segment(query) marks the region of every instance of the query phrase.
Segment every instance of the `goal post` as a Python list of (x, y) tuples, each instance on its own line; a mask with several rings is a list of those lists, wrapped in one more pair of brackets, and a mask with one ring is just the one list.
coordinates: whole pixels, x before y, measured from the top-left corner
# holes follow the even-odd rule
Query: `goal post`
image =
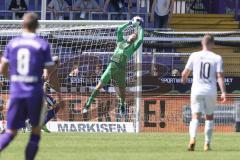
[[(60, 65), (58, 68), (58, 73), (60, 81), (61, 89), (66, 105), (57, 115), (54, 120), (49, 122), (47, 126), (50, 131), (63, 132), (139, 132), (140, 128), (140, 118), (141, 92), (141, 65), (142, 47), (139, 48), (133, 56), (128, 61), (126, 68), (126, 116), (122, 117), (120, 115), (118, 106), (117, 89), (114, 81), (110, 81), (100, 92), (91, 106), (87, 115), (82, 114), (82, 109), (84, 104), (99, 81), (102, 74), (110, 62), (110, 60), (116, 46), (116, 30), (118, 26), (129, 21), (79, 21), (75, 20), (71, 21), (47, 20), (40, 20), (40, 27), (36, 33), (47, 40), (51, 45), (51, 51), (53, 56), (58, 56), (60, 60)], [(5, 46), (10, 39), (21, 34), (21, 20), (0, 20), (0, 33), (1, 37), (0, 44), (0, 52), (4, 52)], [(6, 105), (9, 95), (9, 80), (3, 79), (5, 87), (0, 91), (0, 95), (4, 102), (4, 114), (6, 114)], [(134, 27), (131, 26), (124, 30), (124, 39), (134, 32)], [(54, 90), (50, 88), (46, 92), (54, 98), (56, 94)], [(99, 69), (101, 74), (97, 73)]]
[(137, 133), (139, 133), (141, 128), (140, 129), (141, 114), (140, 116), (141, 111), (142, 101), (141, 96), (142, 98), (142, 44), (137, 51), (136, 56), (137, 72), (137, 83), (136, 87), (137, 85), (136, 93), (137, 91), (136, 97), (137, 95), (136, 100), (136, 124), (135, 128)]
[(41, 20), (46, 20), (47, 6), (47, 0), (42, 0), (41, 11)]

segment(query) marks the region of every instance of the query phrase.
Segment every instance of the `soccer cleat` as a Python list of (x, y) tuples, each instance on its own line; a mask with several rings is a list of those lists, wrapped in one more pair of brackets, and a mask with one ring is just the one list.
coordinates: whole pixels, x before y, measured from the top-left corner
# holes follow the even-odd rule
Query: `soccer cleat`
[(191, 139), (188, 146), (188, 151), (194, 151), (195, 150), (195, 146), (196, 142), (195, 139)]
[(86, 103), (83, 108), (82, 113), (85, 114), (87, 113), (90, 107), (91, 106), (87, 106)]
[(46, 125), (43, 125), (41, 129), (45, 132), (47, 133), (51, 133), (51, 131), (47, 129), (49, 128), (46, 127)]
[(205, 143), (204, 146), (204, 151), (210, 151), (211, 149), (210, 144), (209, 143)]
[(6, 132), (5, 129), (3, 129), (0, 134), (4, 134)]

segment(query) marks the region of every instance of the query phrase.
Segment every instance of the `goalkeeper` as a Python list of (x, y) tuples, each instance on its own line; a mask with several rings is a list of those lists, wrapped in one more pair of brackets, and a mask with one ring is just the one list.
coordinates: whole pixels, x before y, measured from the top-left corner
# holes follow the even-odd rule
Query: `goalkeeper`
[[(116, 82), (115, 83), (119, 90), (118, 89), (119, 94), (118, 94), (120, 109), (120, 115), (124, 116), (125, 112), (125, 90), (126, 86), (125, 81), (125, 70), (127, 63), (128, 59), (133, 55), (135, 51), (139, 48), (143, 41), (144, 34), (142, 26), (143, 24), (143, 20), (140, 16), (136, 16), (128, 23), (119, 26), (117, 30), (117, 46), (112, 57), (111, 56), (111, 61), (107, 68), (101, 77), (101, 79), (84, 106), (82, 113), (87, 113), (88, 109), (89, 109), (92, 102), (99, 92), (100, 89), (104, 86), (112, 79)], [(123, 36), (123, 32), (127, 27), (131, 26), (135, 27), (135, 32), (129, 36), (127, 40), (124, 40)]]

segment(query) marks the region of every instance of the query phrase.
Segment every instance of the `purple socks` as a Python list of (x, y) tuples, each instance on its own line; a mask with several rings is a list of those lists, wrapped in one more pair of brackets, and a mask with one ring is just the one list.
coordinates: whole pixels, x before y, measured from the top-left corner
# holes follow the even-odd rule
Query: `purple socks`
[(60, 108), (60, 106), (58, 105), (53, 109), (48, 111), (48, 113), (44, 121), (44, 125), (45, 124), (53, 118), (59, 110)]
[(30, 139), (26, 148), (25, 153), (26, 160), (34, 160), (35, 157), (38, 150), (39, 140), (40, 142), (40, 136), (38, 135), (31, 134)]
[[(26, 148), (25, 153), (26, 160), (34, 160), (35, 157), (38, 150), (39, 140), (40, 142), (40, 136), (38, 135), (31, 134), (30, 139)], [(13, 140), (14, 136), (13, 134), (7, 132), (3, 134), (0, 137), (0, 151), (1, 151), (7, 147), (9, 143)]]
[(1, 151), (8, 146), (9, 143), (13, 140), (14, 136), (13, 134), (6, 132), (1, 135), (0, 136), (0, 151)]

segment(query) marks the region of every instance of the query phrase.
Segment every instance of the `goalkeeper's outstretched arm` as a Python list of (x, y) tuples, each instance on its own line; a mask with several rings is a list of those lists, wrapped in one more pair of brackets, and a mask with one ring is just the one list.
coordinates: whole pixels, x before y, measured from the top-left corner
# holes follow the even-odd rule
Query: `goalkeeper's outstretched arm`
[(123, 35), (123, 30), (127, 28), (129, 25), (129, 23), (127, 23), (120, 25), (117, 29), (117, 42), (120, 42), (124, 40)]
[(144, 34), (143, 28), (140, 26), (138, 28), (138, 37), (136, 41), (134, 42), (134, 46), (135, 50), (137, 50), (143, 42)]

